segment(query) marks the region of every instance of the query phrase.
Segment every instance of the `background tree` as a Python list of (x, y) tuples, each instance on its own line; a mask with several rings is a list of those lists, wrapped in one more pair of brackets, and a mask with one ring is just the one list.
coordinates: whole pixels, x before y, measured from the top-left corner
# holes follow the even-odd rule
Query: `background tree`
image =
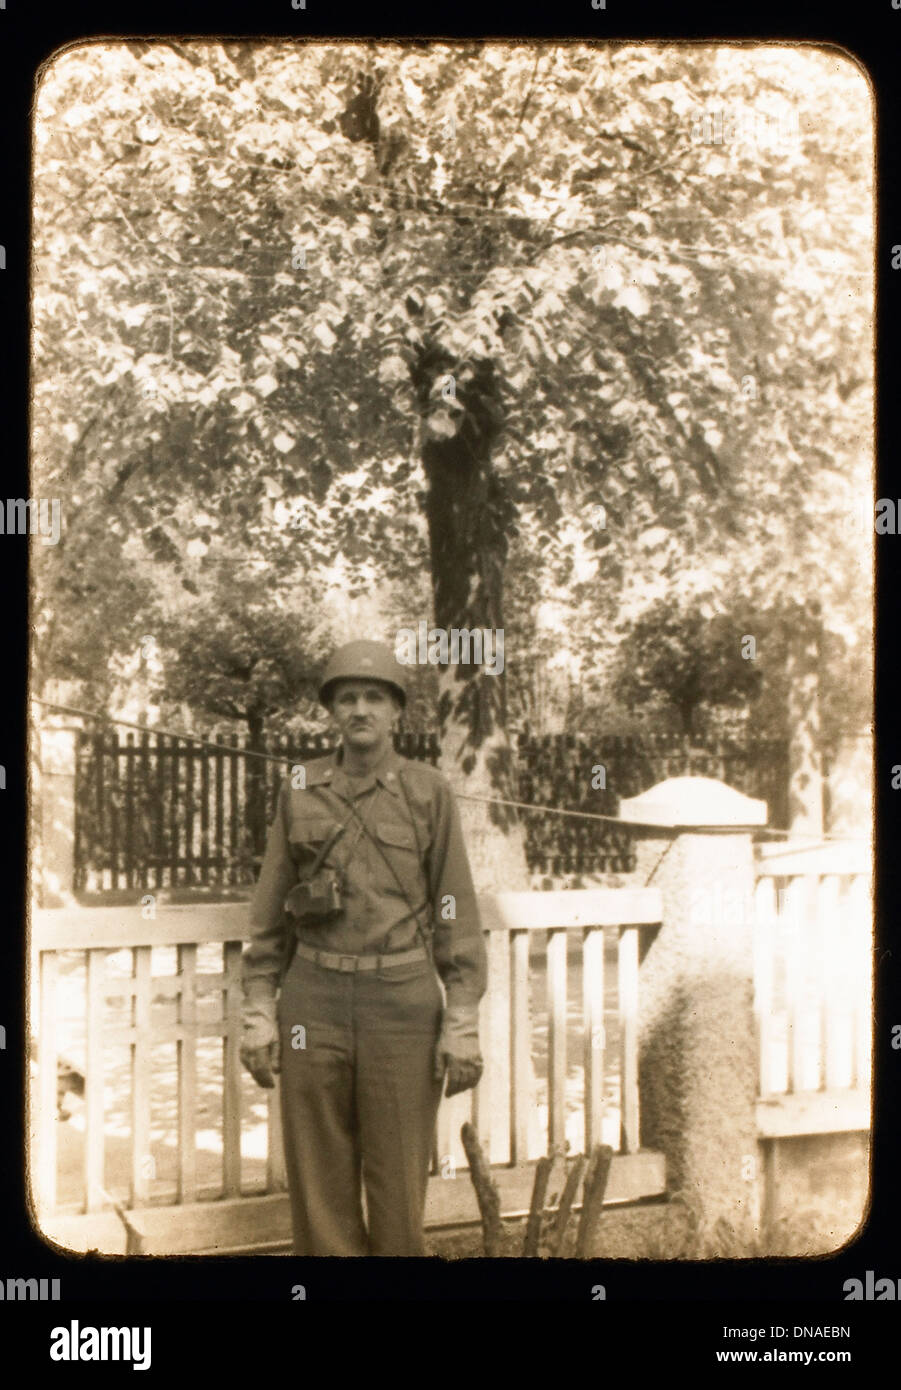
[[(246, 725), (248, 749), (255, 753), (267, 752), (266, 733), (273, 716), (299, 713), (316, 726), (323, 722), (315, 697), (327, 647), (316, 633), (320, 624), (307, 613), (280, 609), (247, 582), (229, 580), (207, 599), (190, 607), (167, 635), (167, 650), (163, 656), (163, 679), (158, 694), (164, 699), (182, 701), (208, 717), (229, 719)], [(246, 759), (247, 823), (256, 852), (262, 851), (267, 821), (265, 765), (260, 757)]]
[[(855, 566), (847, 532), (848, 505), (869, 479), (870, 166), (867, 80), (848, 59), (813, 49), (445, 44), (412, 47), (172, 44), (82, 46), (52, 63), (39, 91), (36, 142), (36, 453), (44, 462), (43, 491), (59, 487), (77, 518), (114, 514), (120, 537), (177, 576), (227, 544), (257, 555), (277, 582), (304, 566), (340, 569), (349, 595), (430, 572), (431, 618), (442, 627), (504, 627), (516, 661), (530, 658), (506, 619), (509, 562), (519, 544), (551, 591), (569, 585), (574, 532), (595, 574), (581, 580), (627, 623), (677, 586), (719, 597), (739, 573), (752, 605), (819, 596), (827, 625), (859, 627), (870, 611), (868, 554)], [(477, 794), (508, 792), (511, 768), (504, 680), (464, 667), (439, 672), (444, 761), (456, 784)], [(478, 874), (486, 887), (515, 884), (524, 872), (520, 838), (499, 807), (492, 822), (468, 808)], [(764, 113), (792, 138), (707, 140), (704, 120), (722, 108)], [(598, 619), (582, 589), (563, 606), (576, 620), (563, 645), (592, 653)], [(40, 556), (40, 603), (60, 602), (53, 556)]]
[(756, 661), (756, 639), (749, 633), (750, 621), (732, 615), (708, 619), (697, 607), (683, 607), (673, 603), (657, 603), (638, 620), (618, 650), (616, 672), (612, 686), (613, 696), (625, 705), (676, 714), (680, 732), (692, 738), (700, 732), (698, 716), (703, 707), (742, 707), (754, 701), (760, 693), (762, 677)]

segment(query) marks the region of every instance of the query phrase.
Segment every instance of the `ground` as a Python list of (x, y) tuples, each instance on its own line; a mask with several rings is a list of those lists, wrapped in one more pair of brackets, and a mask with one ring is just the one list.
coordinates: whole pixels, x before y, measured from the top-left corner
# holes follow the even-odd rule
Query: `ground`
[[(597, 1260), (674, 1260), (724, 1258), (808, 1257), (832, 1253), (853, 1236), (860, 1219), (860, 1203), (850, 1198), (846, 1201), (813, 1204), (778, 1221), (773, 1228), (755, 1239), (722, 1229), (705, 1233), (696, 1231), (682, 1202), (655, 1202), (623, 1208), (608, 1208), (603, 1212), (589, 1258)], [(465, 1230), (427, 1233), (427, 1252), (448, 1259), (472, 1258), (483, 1255), (482, 1232), (477, 1226)], [(521, 1256), (526, 1222), (506, 1222), (500, 1255), (513, 1258)], [(572, 1217), (563, 1256), (572, 1256), (577, 1217)]]

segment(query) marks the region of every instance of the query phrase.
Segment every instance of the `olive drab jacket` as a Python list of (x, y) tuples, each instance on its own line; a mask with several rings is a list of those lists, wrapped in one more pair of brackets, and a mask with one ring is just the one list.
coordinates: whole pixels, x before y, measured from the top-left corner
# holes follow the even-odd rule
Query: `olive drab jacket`
[[(290, 776), (281, 789), (251, 907), (250, 940), (242, 965), (245, 993), (259, 1001), (275, 997), (294, 937), (312, 947), (335, 953), (368, 954), (405, 951), (427, 939), (446, 994), (446, 1012), (468, 1031), (476, 1029), (479, 1002), (486, 988), (486, 953), (471, 873), (453, 793), (443, 775), (429, 765), (405, 759), (390, 749), (380, 765), (363, 778), (350, 778), (343, 770), (339, 753), (306, 763), (303, 788), (292, 788)], [(334, 920), (298, 926), (284, 913), (285, 898), (334, 831), (346, 821), (346, 829), (326, 853), (324, 868), (337, 870), (343, 882), (343, 911)], [(350, 811), (352, 805), (378, 841), (378, 849)]]

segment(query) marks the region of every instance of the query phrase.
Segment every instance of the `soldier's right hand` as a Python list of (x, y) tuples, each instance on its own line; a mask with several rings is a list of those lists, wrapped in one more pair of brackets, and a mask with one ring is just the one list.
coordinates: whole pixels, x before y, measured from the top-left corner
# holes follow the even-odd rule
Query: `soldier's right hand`
[(254, 1046), (243, 1044), (240, 1049), (240, 1059), (242, 1064), (250, 1073), (259, 1086), (269, 1089), (275, 1087), (275, 1074), (280, 1073), (280, 1044), (277, 1036), (268, 1044)]

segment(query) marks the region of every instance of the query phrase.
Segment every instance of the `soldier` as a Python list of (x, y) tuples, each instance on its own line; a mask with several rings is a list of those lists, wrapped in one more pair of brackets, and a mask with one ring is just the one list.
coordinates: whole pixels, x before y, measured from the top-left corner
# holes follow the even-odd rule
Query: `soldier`
[[(304, 1255), (422, 1255), (424, 1203), (436, 1116), (444, 1078), (448, 1097), (478, 1084), (482, 1071), (478, 1034), (478, 1005), (486, 985), (486, 956), (468, 860), (452, 791), (440, 772), (395, 753), (392, 738), (406, 698), (402, 669), (386, 646), (362, 639), (341, 647), (329, 661), (319, 693), (337, 728), (341, 744), (335, 754), (316, 760), (282, 787), (251, 909), (251, 941), (243, 959), (244, 1003), (242, 1061), (260, 1086), (271, 1087), (279, 1070), (285, 1151), (296, 1253)], [(361, 1206), (365, 1187), (367, 1226)]]

